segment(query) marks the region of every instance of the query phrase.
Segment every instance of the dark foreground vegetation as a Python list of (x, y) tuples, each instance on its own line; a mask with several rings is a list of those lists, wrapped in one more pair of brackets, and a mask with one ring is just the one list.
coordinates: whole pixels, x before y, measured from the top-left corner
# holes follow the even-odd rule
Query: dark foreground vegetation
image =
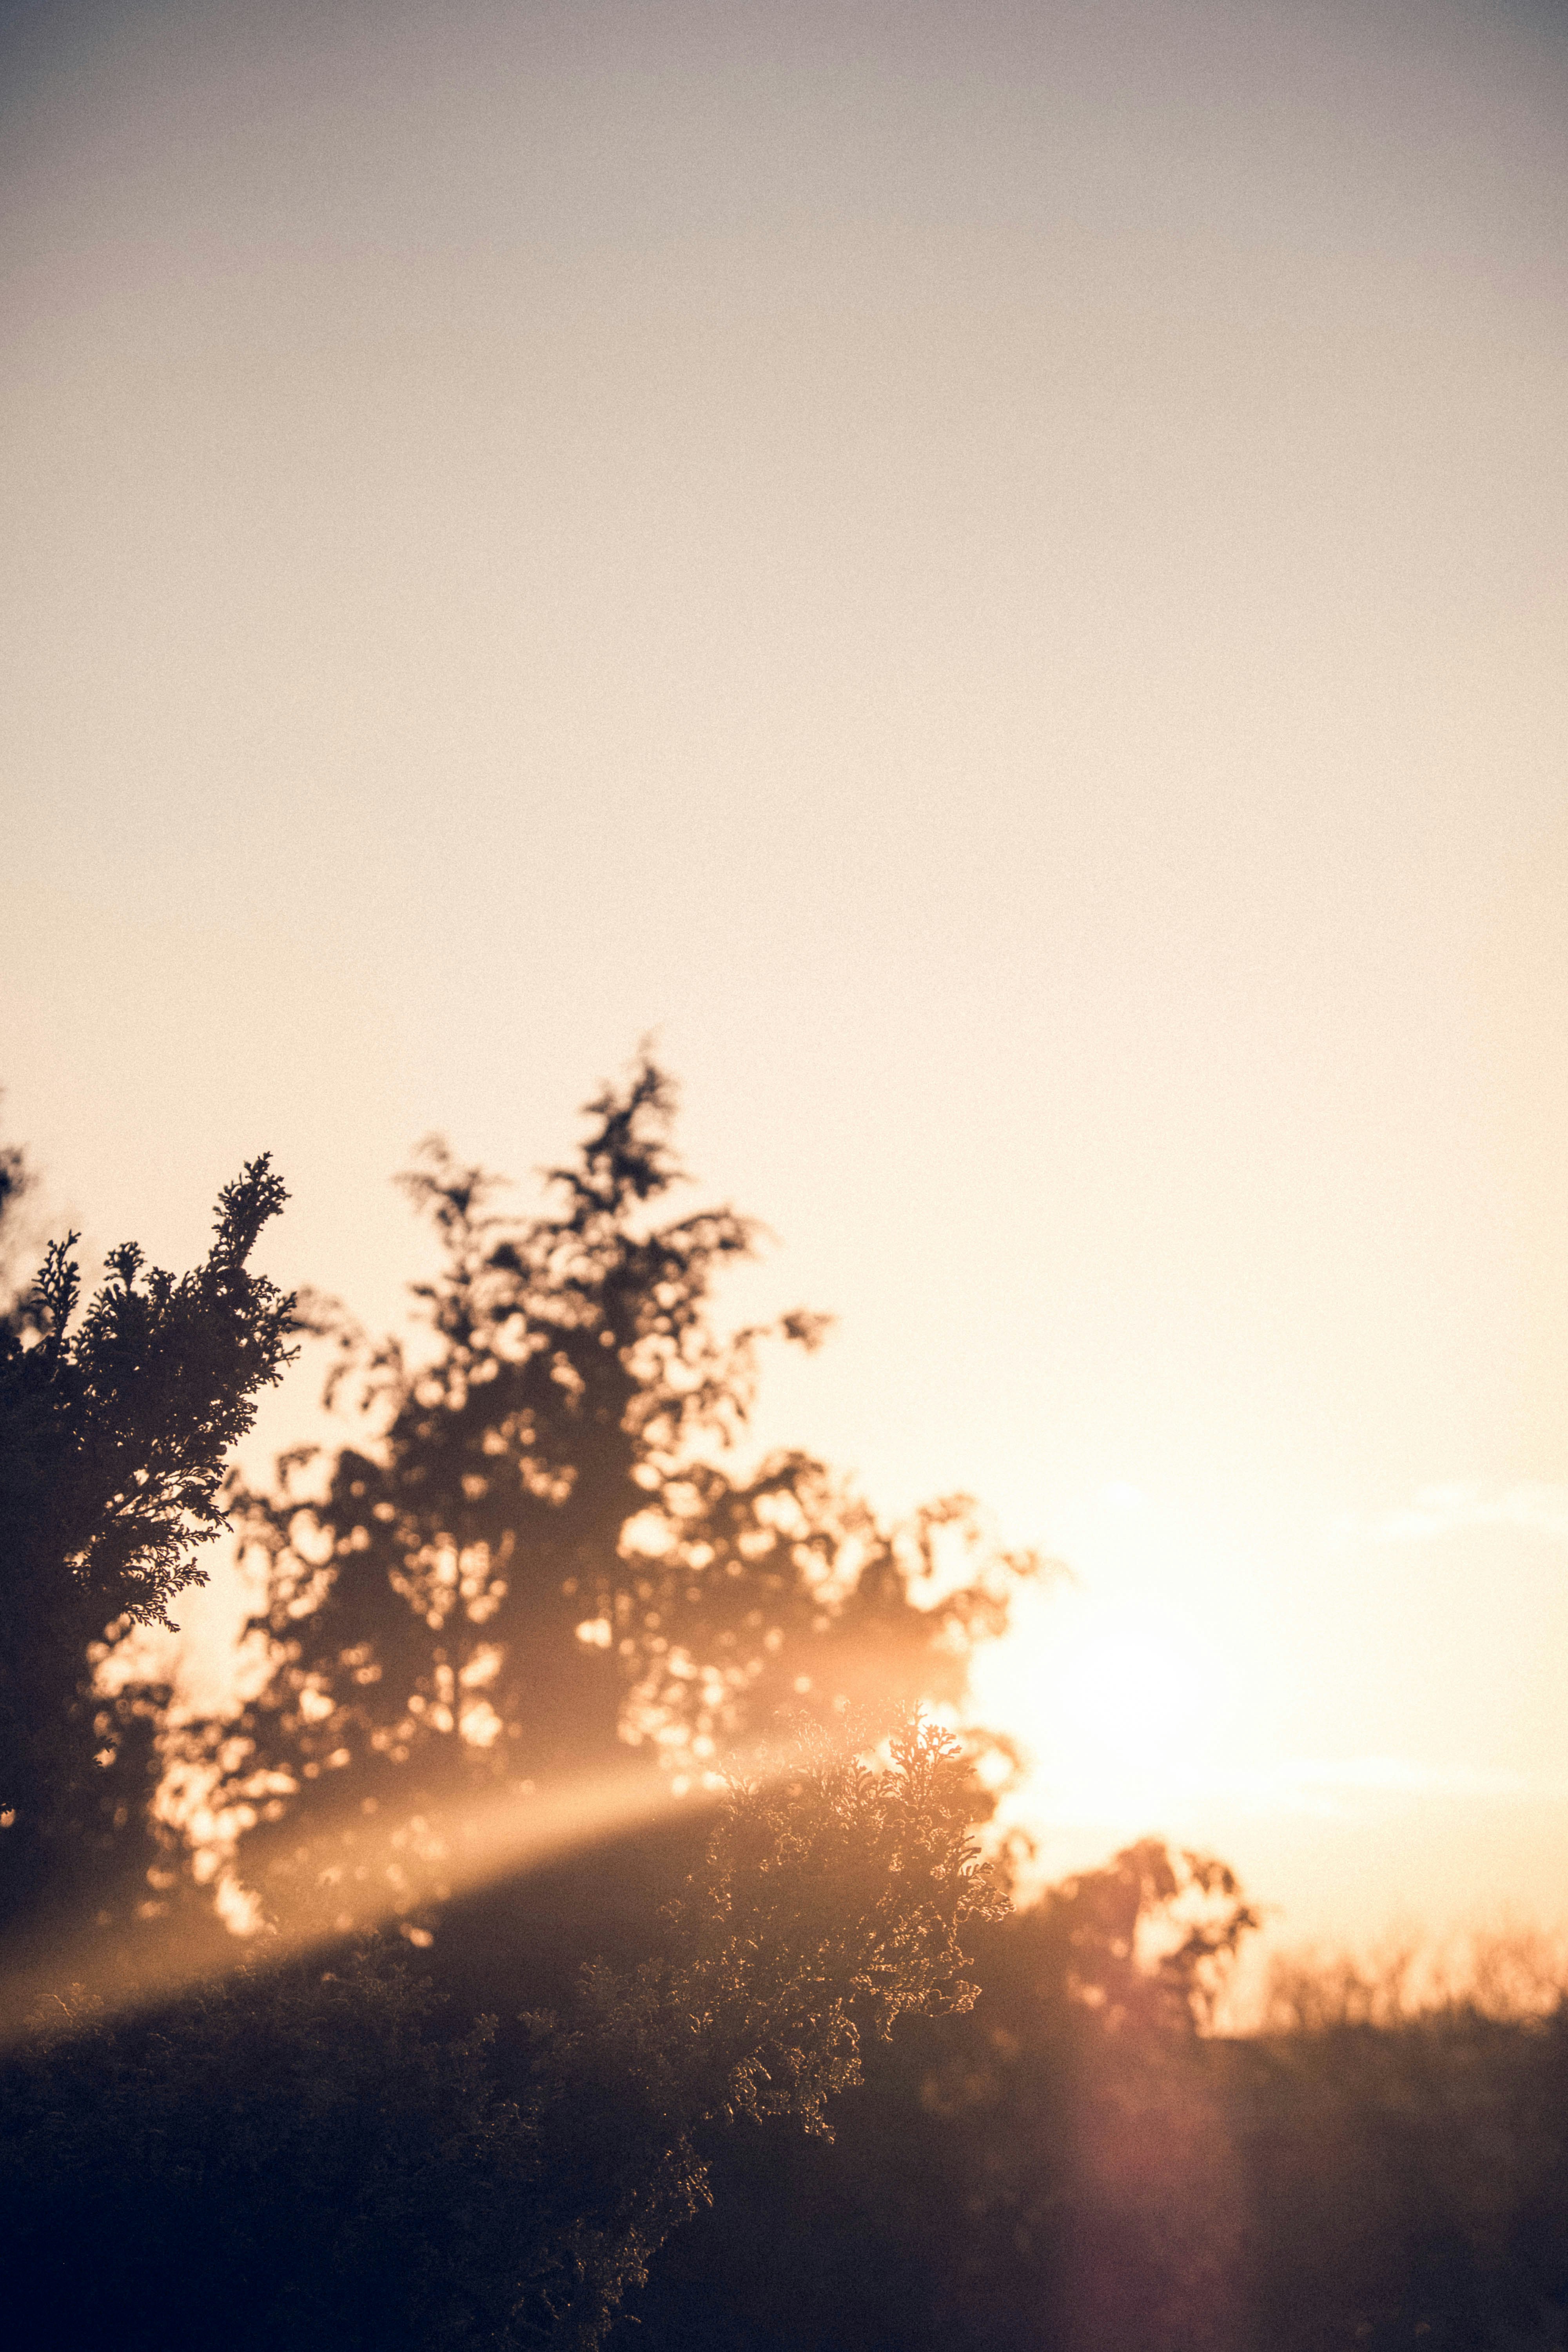
[[(797, 1452), (746, 1462), (739, 1451), (763, 1343), (816, 1344), (816, 1318), (724, 1336), (711, 1319), (712, 1283), (752, 1235), (730, 1210), (661, 1219), (674, 1168), (668, 1083), (647, 1064), (590, 1108), (588, 1138), (537, 1217), (503, 1216), (493, 1182), (432, 1150), (410, 1185), (443, 1244), (415, 1341), (373, 1343), (331, 1302), (285, 1299), (250, 1263), (283, 1190), (261, 1160), (223, 1194), (208, 1260), (179, 1280), (121, 1250), (86, 1307), (68, 1242), (0, 1327), (0, 1942), (5, 2123), (0, 2165), (8, 2339), (26, 2347), (591, 2347), (611, 2337), (667, 2352), (1325, 2352), (1340, 2345), (1539, 2352), (1568, 2345), (1568, 2004), (1458, 1996), (1415, 2011), (1304, 1982), (1268, 2031), (1237, 2040), (1213, 2032), (1215, 1996), (1255, 1918), (1224, 1865), (1148, 1842), (1017, 1910), (971, 1840), (1008, 1760), (1002, 1743), (939, 1730), (919, 1710), (961, 1706), (973, 1645), (1005, 1629), (1011, 1592), (1042, 1563), (1000, 1550), (962, 1498), (891, 1528), (822, 1463)], [(192, 1720), (136, 1646), (201, 1573), (204, 1540), (237, 1528), (258, 1591), (233, 1709)], [(264, 1494), (225, 1477), (233, 1445), (306, 1332), (328, 1341), (351, 1434), (329, 1455), (289, 1457)], [(0, 1245), (26, 1171), (0, 1160)]]

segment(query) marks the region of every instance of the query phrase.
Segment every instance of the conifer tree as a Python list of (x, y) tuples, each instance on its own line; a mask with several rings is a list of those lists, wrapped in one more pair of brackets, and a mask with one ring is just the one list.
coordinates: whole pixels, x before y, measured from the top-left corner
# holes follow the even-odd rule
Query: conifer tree
[(205, 1576), (198, 1553), (227, 1527), (224, 1488), (232, 1447), (251, 1425), (257, 1395), (288, 1362), (292, 1301), (247, 1265), (260, 1232), (286, 1196), (265, 1155), (219, 1195), (213, 1244), (204, 1264), (181, 1277), (145, 1265), (132, 1243), (109, 1254), (107, 1279), (81, 1314), (76, 1234), (50, 1245), (33, 1288), (0, 1321), (0, 1928), (41, 1930), (46, 1916), (145, 1899), (147, 1814), (158, 1766), (155, 1738), (161, 1694), (133, 1687), (105, 1697), (100, 1672), (116, 1645), (142, 1625), (170, 1625), (170, 1604)]
[(1011, 1590), (1039, 1563), (989, 1544), (967, 1499), (949, 1498), (893, 1529), (818, 1459), (796, 1450), (739, 1463), (764, 1339), (816, 1346), (824, 1318), (796, 1311), (768, 1328), (718, 1329), (711, 1297), (719, 1276), (753, 1249), (757, 1228), (728, 1207), (660, 1219), (659, 1207), (682, 1177), (670, 1144), (676, 1098), (669, 1079), (647, 1059), (587, 1107), (588, 1132), (575, 1160), (550, 1174), (551, 1202), (532, 1218), (502, 1213), (495, 1180), (430, 1143), (405, 1185), (442, 1242), (442, 1270), (416, 1290), (424, 1344), (370, 1343), (338, 1307), (315, 1310), (335, 1352), (329, 1398), (357, 1403), (365, 1433), (327, 1458), (285, 1457), (275, 1493), (248, 1498), (247, 1535), (267, 1561), (267, 1607), (253, 1630), (271, 1647), (270, 1679), (237, 1720), (207, 1727), (187, 1763), (210, 1820), (246, 1835), (239, 1869), (297, 1906), (320, 1888), (327, 1916), (344, 1927), (393, 1908), (411, 1916), (445, 1890), (441, 1837), (405, 1836), (395, 1862), (384, 1859), (388, 1816), (426, 1823), (492, 1790), (528, 1791), (616, 1765), (700, 1777), (789, 1712), (832, 1722), (869, 1705), (890, 1723), (917, 1705), (961, 1699), (973, 1643), (1005, 1625)]

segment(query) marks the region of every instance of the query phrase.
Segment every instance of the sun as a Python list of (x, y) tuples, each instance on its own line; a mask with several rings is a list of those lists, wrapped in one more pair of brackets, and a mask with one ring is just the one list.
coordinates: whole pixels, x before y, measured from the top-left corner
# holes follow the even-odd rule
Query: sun
[(1016, 1738), (1031, 1763), (1028, 1804), (1045, 1819), (1118, 1823), (1142, 1831), (1166, 1824), (1205, 1772), (1223, 1735), (1226, 1696), (1223, 1660), (1193, 1627), (1158, 1607), (1110, 1603), (1080, 1591), (1039, 1599), (1018, 1611), (1013, 1632), (977, 1664), (974, 1692), (979, 1717)]
[(1173, 1761), (1194, 1730), (1195, 1664), (1190, 1646), (1166, 1630), (1132, 1623), (1085, 1631), (1065, 1643), (1051, 1676), (1059, 1727), (1075, 1746), (1151, 1771), (1164, 1760)]

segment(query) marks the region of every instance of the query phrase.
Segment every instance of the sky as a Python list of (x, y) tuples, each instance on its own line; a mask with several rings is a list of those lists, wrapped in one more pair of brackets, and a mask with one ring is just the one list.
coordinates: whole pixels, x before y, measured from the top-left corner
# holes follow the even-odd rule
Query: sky
[[(388, 1180), (427, 1130), (523, 1181), (569, 1149), (578, 1105), (649, 1035), (682, 1083), (689, 1164), (778, 1237), (731, 1293), (737, 1315), (806, 1302), (840, 1318), (825, 1354), (770, 1370), (758, 1435), (841, 1461), (889, 1511), (958, 1487), (1073, 1569), (981, 1671), (980, 1699), (1036, 1752), (1026, 1813), (1061, 1868), (1148, 1829), (1225, 1852), (1293, 1935), (1365, 1941), (1399, 1923), (1568, 1912), (1568, 20), (1547, 8), (1156, 0), (398, 5), (9, 4), (0, 9), (0, 1083), (53, 1220), (190, 1263), (220, 1183), (268, 1148), (293, 1195), (267, 1261), (388, 1324), (425, 1251)], [(265, 1417), (279, 1445), (313, 1425), (307, 1367)]]

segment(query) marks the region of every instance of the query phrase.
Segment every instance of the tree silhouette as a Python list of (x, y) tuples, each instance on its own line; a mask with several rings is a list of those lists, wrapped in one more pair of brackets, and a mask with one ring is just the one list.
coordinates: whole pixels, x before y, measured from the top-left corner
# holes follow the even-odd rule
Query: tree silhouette
[(81, 1284), (73, 1235), (50, 1246), (32, 1292), (0, 1324), (0, 1927), (119, 1897), (122, 1878), (145, 1897), (125, 1861), (145, 1831), (159, 1694), (135, 1690), (106, 1699), (97, 1670), (135, 1626), (169, 1623), (169, 1603), (205, 1575), (195, 1555), (227, 1526), (222, 1489), (231, 1447), (251, 1424), (257, 1391), (277, 1379), (287, 1360), (292, 1302), (246, 1265), (258, 1234), (286, 1197), (265, 1156), (220, 1194), (213, 1245), (204, 1264), (182, 1277), (150, 1268), (133, 1243), (110, 1254), (108, 1277), (78, 1320)]
[(668, 2247), (635, 2307), (646, 2352), (1256, 2352), (1245, 2329), (1244, 2219), (1229, 2100), (1229, 2046), (1205, 2034), (1213, 1996), (1254, 1917), (1224, 1865), (1145, 1840), (976, 1929), (966, 1948), (983, 1998), (968, 2011), (923, 2021), (868, 2053), (866, 2087), (844, 2109), (834, 2144), (730, 2136), (713, 2153), (714, 2205)]
[(960, 1698), (973, 1642), (1005, 1624), (1010, 1590), (1039, 1563), (988, 1546), (968, 1502), (951, 1498), (892, 1530), (815, 1457), (789, 1451), (738, 1471), (731, 1449), (747, 1426), (763, 1339), (815, 1346), (822, 1319), (798, 1312), (768, 1328), (720, 1333), (710, 1312), (716, 1276), (754, 1247), (755, 1227), (726, 1207), (659, 1223), (654, 1210), (681, 1177), (670, 1147), (675, 1090), (647, 1059), (588, 1106), (589, 1131), (574, 1163), (552, 1171), (546, 1213), (521, 1220), (496, 1210), (496, 1181), (430, 1143), (405, 1185), (442, 1242), (442, 1271), (416, 1290), (426, 1332), (423, 1352), (366, 1339), (335, 1307), (316, 1313), (336, 1349), (329, 1398), (356, 1400), (370, 1433), (329, 1458), (285, 1457), (275, 1494), (248, 1498), (247, 1536), (267, 1559), (268, 1603), (254, 1630), (271, 1646), (271, 1678), (237, 1718), (192, 1738), (187, 1769), (219, 1831), (248, 1832), (243, 1867), (301, 1895), (327, 1874), (327, 1913), (345, 1927), (387, 1904), (410, 1914), (443, 1890), (442, 1863), (406, 1842), (395, 1864), (365, 1864), (366, 1822), (389, 1809), (424, 1820), (487, 1789), (526, 1790), (621, 1761), (705, 1771), (788, 1709), (826, 1719), (871, 1705), (890, 1721), (917, 1703)]

